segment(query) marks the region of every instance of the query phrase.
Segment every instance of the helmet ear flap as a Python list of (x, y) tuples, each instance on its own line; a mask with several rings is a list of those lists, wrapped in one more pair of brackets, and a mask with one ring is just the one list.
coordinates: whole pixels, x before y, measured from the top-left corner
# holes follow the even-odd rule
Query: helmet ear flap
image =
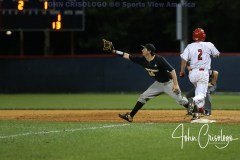
[(204, 32), (203, 36), (203, 40), (204, 42), (206, 38), (206, 34)]

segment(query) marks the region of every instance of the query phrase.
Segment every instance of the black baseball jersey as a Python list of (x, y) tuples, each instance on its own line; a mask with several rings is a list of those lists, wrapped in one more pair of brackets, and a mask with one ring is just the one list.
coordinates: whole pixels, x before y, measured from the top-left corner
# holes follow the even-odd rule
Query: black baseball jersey
[(153, 60), (149, 62), (144, 58), (146, 57), (140, 56), (134, 56), (130, 55), (129, 57), (131, 61), (140, 65), (144, 67), (150, 76), (156, 79), (157, 81), (162, 83), (167, 82), (172, 78), (169, 72), (170, 72), (175, 69), (168, 63), (166, 59), (160, 56), (156, 55), (155, 56)]

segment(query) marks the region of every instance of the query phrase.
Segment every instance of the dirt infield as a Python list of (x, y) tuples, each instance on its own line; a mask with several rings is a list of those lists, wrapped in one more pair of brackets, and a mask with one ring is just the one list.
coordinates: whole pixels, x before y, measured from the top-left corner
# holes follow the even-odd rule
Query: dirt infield
[[(128, 112), (124, 110), (0, 110), (0, 120), (30, 120), (49, 121), (72, 122), (125, 122), (117, 116), (118, 114)], [(134, 117), (134, 122), (189, 122), (192, 116), (186, 116), (186, 111), (182, 110), (142, 110)], [(240, 111), (228, 110), (214, 110), (212, 116), (204, 117), (204, 118), (216, 120), (219, 123), (240, 123)]]

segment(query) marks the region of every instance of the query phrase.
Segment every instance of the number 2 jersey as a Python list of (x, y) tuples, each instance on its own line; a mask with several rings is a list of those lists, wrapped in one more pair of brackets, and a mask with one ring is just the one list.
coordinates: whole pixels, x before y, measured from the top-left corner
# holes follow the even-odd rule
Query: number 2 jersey
[(171, 78), (172, 80), (170, 73), (168, 73), (175, 69), (166, 61), (166, 59), (160, 56), (156, 55), (155, 56), (153, 60), (149, 62), (144, 58), (146, 57), (140, 56), (134, 56), (130, 55), (129, 59), (133, 62), (138, 64), (144, 67), (146, 71), (147, 71), (149, 75), (159, 82), (162, 83), (168, 82)]
[(206, 69), (210, 69), (211, 63), (211, 55), (214, 57), (218, 56), (220, 54), (219, 52), (214, 45), (210, 42), (194, 42), (190, 44), (185, 48), (184, 52), (180, 55), (182, 59), (186, 60), (184, 61), (189, 61), (190, 59), (190, 68), (193, 69), (201, 69), (199, 68)]

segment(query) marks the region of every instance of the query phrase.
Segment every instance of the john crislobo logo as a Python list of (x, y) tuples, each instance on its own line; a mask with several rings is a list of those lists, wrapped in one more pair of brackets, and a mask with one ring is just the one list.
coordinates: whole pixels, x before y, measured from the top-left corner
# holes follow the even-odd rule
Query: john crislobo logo
[(238, 140), (238, 138), (233, 138), (233, 136), (231, 135), (224, 134), (223, 128), (219, 130), (218, 134), (210, 134), (210, 128), (209, 124), (203, 124), (199, 130), (198, 129), (198, 134), (194, 135), (191, 132), (191, 130), (189, 126), (187, 129), (184, 127), (184, 124), (180, 124), (173, 130), (172, 134), (172, 138), (180, 140), (181, 144), (181, 149), (183, 149), (185, 143), (197, 143), (201, 149), (203, 149), (207, 147), (209, 145), (213, 145), (218, 149), (223, 149), (227, 147), (230, 143), (230, 142)]

